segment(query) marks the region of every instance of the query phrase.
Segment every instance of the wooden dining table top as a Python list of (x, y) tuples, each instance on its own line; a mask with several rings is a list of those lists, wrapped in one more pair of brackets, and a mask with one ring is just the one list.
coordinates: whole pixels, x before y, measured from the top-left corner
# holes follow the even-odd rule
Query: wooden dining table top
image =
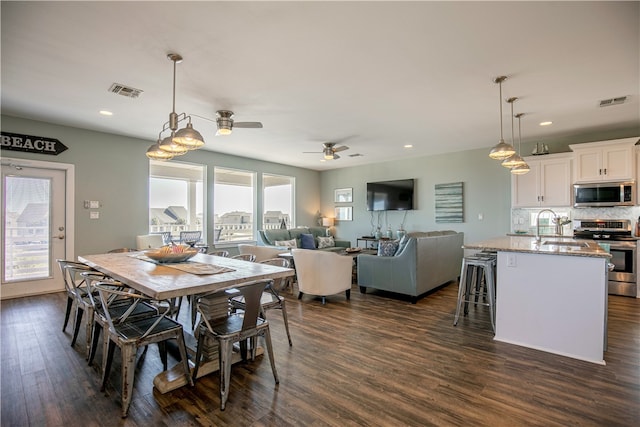
[(187, 262), (193, 262), (214, 265), (232, 270), (215, 274), (193, 274), (171, 267), (171, 264), (157, 264), (140, 258), (141, 252), (131, 252), (127, 253), (111, 253), (79, 256), (77, 260), (124, 283), (142, 293), (155, 299), (161, 300), (189, 295), (220, 291), (238, 286), (245, 282), (263, 279), (276, 279), (295, 275), (293, 269), (198, 253)]

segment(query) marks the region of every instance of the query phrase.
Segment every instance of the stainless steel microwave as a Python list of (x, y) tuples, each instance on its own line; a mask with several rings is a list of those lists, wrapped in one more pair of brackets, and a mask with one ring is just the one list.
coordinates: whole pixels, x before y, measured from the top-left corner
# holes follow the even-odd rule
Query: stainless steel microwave
[(636, 186), (635, 182), (610, 182), (606, 183), (574, 184), (573, 199), (574, 207), (603, 207), (626, 206), (632, 206), (636, 204)]

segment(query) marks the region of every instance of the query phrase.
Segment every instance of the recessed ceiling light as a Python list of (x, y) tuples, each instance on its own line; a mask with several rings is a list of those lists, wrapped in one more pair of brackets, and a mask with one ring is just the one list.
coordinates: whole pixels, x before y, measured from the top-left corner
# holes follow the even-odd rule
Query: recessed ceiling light
[(550, 121), (546, 121), (542, 122), (538, 125), (543, 126), (548, 126), (552, 124), (554, 122)]
[(114, 114), (110, 111), (105, 110), (101, 110), (100, 109), (99, 114), (106, 116), (111, 116)]
[(321, 159), (320, 162), (326, 162), (326, 160), (325, 159)]
[(402, 147), (407, 148), (413, 148), (413, 145), (411, 144), (406, 144)]

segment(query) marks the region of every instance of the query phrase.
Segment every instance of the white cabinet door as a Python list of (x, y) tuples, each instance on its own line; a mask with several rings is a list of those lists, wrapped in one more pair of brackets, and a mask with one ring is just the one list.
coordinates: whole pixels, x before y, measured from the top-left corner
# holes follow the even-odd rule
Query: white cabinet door
[(635, 179), (634, 146), (639, 138), (625, 138), (625, 139), (570, 145), (570, 148), (575, 152), (576, 160), (576, 182), (619, 181), (626, 181)]
[(570, 159), (560, 159), (541, 162), (540, 168), (541, 206), (549, 206), (562, 207), (571, 205), (571, 184), (570, 163)]
[(524, 175), (512, 175), (512, 207), (536, 207), (540, 205), (540, 191), (539, 187), (540, 179), (540, 161), (530, 161), (526, 160), (530, 168), (530, 172)]
[(530, 168), (530, 173), (523, 175), (512, 175), (512, 207), (522, 208), (529, 207), (563, 207), (571, 205), (571, 156), (563, 153), (559, 155), (550, 155), (543, 160), (531, 158), (524, 158)]

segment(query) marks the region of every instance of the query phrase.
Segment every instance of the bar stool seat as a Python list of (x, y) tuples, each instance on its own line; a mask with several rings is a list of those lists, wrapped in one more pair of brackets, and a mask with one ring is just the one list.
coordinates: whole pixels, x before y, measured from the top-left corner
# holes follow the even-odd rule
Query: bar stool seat
[[(470, 303), (476, 305), (489, 306), (491, 325), (495, 334), (496, 267), (497, 261), (497, 257), (495, 253), (482, 252), (472, 255), (463, 258), (458, 294), (456, 311), (453, 326), (457, 325), (462, 310), (465, 316), (468, 314), (468, 307)], [(484, 302), (485, 298), (480, 301), (480, 296), (486, 297), (487, 302)]]

